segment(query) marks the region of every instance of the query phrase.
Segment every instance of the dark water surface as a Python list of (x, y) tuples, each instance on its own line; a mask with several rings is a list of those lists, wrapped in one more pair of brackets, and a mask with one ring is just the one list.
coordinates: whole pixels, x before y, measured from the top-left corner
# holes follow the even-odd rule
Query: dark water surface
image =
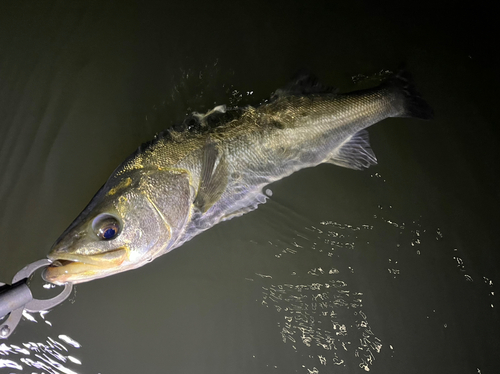
[(65, 373), (364, 373), (497, 373), (499, 344), (498, 163), (498, 77), (493, 9), (431, 3), (317, 2), (209, 2), (3, 1), (0, 8), (0, 281), (8, 282), (23, 265), (44, 257), (57, 237), (78, 214), (118, 164), (140, 144), (194, 110), (202, 112), (220, 104), (257, 104), (286, 82), (299, 68), (307, 68), (327, 83), (346, 91), (358, 89), (352, 77), (397, 69), (402, 61), (412, 73), (419, 89), (437, 113), (432, 122), (392, 118), (370, 128), (371, 142), (380, 164), (362, 172), (326, 165), (304, 170), (270, 186), (274, 196), (255, 212), (219, 225), (143, 268), (77, 286), (71, 299), (43, 316), (33, 314), (34, 321), (23, 320), (11, 339), (0, 341), (0, 373)]

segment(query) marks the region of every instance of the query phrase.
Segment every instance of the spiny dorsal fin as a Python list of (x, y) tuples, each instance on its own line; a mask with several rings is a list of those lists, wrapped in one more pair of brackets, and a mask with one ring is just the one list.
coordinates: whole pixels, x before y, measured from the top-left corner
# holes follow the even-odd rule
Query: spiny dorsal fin
[(359, 170), (377, 164), (377, 159), (370, 145), (368, 133), (366, 130), (361, 130), (337, 148), (330, 158), (330, 159), (325, 162), (348, 168)]
[(203, 149), (203, 154), (202, 167), (198, 192), (193, 204), (202, 212), (205, 212), (216, 203), (226, 188), (228, 180), (228, 172), (226, 160), (224, 154), (220, 154), (216, 144), (212, 141), (208, 140)]

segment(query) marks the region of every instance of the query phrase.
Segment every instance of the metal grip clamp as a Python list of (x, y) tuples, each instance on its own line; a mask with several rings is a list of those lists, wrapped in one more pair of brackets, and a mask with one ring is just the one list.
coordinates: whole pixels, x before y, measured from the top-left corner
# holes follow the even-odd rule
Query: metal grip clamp
[(28, 278), (38, 269), (50, 265), (51, 261), (47, 259), (43, 259), (32, 263), (26, 266), (15, 275), (12, 281), (12, 285), (6, 285), (0, 282), (0, 319), (8, 315), (6, 320), (0, 326), (0, 339), (5, 339), (9, 337), (17, 326), (22, 316), (24, 309), (28, 312), (36, 312), (45, 311), (61, 303), (71, 294), (72, 288), (72, 283), (66, 283), (61, 293), (53, 298), (44, 300), (34, 299), (30, 290), (27, 284)]

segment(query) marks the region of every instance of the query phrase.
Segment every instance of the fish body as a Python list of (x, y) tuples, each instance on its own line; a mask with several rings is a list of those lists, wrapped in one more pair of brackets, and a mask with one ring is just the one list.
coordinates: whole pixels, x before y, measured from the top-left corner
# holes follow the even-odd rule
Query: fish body
[(183, 244), (194, 236), (220, 222), (247, 213), (266, 201), (262, 188), (303, 168), (329, 163), (354, 169), (363, 169), (376, 163), (376, 158), (369, 144), (366, 128), (388, 117), (414, 117), (428, 119), (432, 117), (432, 111), (414, 89), (406, 73), (399, 73), (375, 88), (344, 94), (336, 94), (306, 77), (302, 77), (286, 90), (278, 91), (271, 101), (260, 106), (226, 110), (222, 105), (203, 115), (194, 114), (185, 121), (182, 129), (165, 131), (151, 142), (142, 146), (118, 167), (84, 210), (56, 242), (48, 256), (54, 263), (44, 272), (45, 279), (56, 284), (84, 282), (139, 267)]

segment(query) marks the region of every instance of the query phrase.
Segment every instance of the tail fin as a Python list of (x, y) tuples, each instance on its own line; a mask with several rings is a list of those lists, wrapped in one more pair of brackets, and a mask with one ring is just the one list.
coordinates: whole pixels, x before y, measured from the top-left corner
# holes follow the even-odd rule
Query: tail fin
[(383, 83), (383, 87), (387, 88), (393, 92), (398, 92), (401, 98), (403, 107), (403, 113), (398, 116), (400, 117), (411, 117), (423, 119), (432, 119), (434, 115), (433, 110), (421, 96), (415, 88), (410, 73), (404, 70), (401, 70), (395, 75), (389, 78)]

